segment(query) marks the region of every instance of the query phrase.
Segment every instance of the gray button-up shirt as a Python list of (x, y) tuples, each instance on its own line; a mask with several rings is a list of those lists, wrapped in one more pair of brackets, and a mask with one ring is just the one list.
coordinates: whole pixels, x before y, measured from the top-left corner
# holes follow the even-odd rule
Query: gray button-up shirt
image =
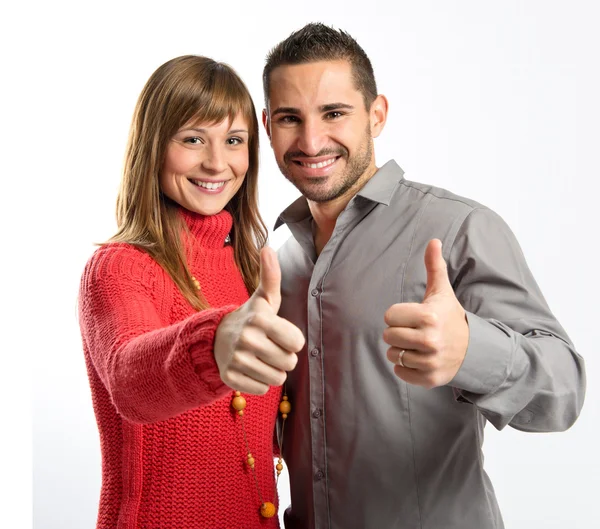
[[(293, 235), (278, 252), (282, 271), (282, 303), (280, 315), (295, 323), (305, 334), (306, 344), (295, 370), (288, 375), (287, 390), (294, 409), (285, 425), (284, 456), (290, 472), (292, 504), (285, 517), (288, 529), (498, 529), (504, 527), (492, 486), (483, 468), (482, 445), (485, 422), (535, 432), (564, 430), (574, 422), (582, 405), (585, 388), (584, 365), (567, 336), (550, 311), (509, 228), (497, 214), (475, 202), (437, 188), (405, 180), (399, 166), (392, 161), (383, 166), (341, 212), (331, 238), (317, 258), (313, 242), (311, 213), (304, 197), (293, 203), (280, 217), (278, 224), (286, 223)], [(441, 239), (451, 283), (467, 315), (471, 337), (463, 365), (449, 385), (428, 390), (405, 383), (394, 375), (392, 364), (386, 359), (387, 344), (383, 341), (384, 313), (395, 302), (422, 302), (426, 286), (424, 250), (432, 237)]]

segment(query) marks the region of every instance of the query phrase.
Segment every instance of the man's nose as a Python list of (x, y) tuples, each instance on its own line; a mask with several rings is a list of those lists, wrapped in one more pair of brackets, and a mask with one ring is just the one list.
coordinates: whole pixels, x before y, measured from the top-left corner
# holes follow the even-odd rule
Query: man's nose
[(315, 156), (327, 145), (327, 137), (324, 125), (320, 120), (305, 120), (301, 126), (300, 135), (298, 139), (298, 148), (304, 153), (309, 156)]

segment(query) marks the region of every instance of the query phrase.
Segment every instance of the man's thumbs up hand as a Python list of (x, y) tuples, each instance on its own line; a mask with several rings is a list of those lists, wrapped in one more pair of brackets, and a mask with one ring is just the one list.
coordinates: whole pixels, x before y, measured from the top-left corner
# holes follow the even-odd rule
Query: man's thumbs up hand
[(454, 293), (448, 275), (447, 266), (442, 254), (442, 243), (437, 239), (433, 239), (429, 243), (426, 249), (424, 258), (427, 275), (427, 284), (423, 302), (428, 303), (437, 296), (450, 296), (454, 297)]
[(393, 305), (386, 311), (384, 318), (388, 327), (384, 331), (383, 340), (391, 346), (387, 352), (388, 359), (395, 364), (394, 371), (398, 377), (409, 383), (429, 388), (445, 385), (452, 380), (458, 371), (464, 359), (469, 341), (469, 331), (465, 312), (455, 295), (448, 277), (447, 267), (442, 255), (441, 241), (434, 239), (429, 242), (425, 252), (425, 265), (427, 273), (427, 283), (426, 290), (422, 303), (401, 303)]
[(301, 331), (293, 324), (277, 315), (281, 301), (280, 285), (281, 281), (281, 272), (276, 255), (271, 248), (263, 248), (261, 255), (260, 283), (257, 289), (247, 302), (238, 309), (223, 318), (216, 332), (214, 351), (215, 357), (223, 382), (234, 389), (247, 393), (259, 395), (265, 394), (271, 385), (283, 385), (287, 376), (286, 371), (293, 370), (297, 362), (296, 353), (302, 349), (305, 341)]

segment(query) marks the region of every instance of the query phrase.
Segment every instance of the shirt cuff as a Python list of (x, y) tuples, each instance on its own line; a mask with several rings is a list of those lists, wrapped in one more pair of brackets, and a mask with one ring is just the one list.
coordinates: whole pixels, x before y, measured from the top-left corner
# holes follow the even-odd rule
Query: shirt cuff
[(489, 394), (498, 389), (508, 376), (509, 368), (513, 357), (514, 349), (511, 337), (500, 327), (495, 325), (494, 320), (486, 320), (470, 312), (466, 312), (469, 329), (469, 342), (464, 360), (458, 372), (448, 385), (458, 389), (476, 394)]

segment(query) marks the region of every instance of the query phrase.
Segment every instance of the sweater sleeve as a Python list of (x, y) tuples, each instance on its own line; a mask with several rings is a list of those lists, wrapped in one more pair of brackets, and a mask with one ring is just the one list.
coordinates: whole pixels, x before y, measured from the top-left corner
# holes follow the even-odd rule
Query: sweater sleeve
[(83, 340), (94, 367), (107, 390), (118, 413), (131, 422), (146, 423), (164, 420), (194, 408), (209, 404), (227, 394), (231, 390), (221, 381), (213, 352), (215, 332), (223, 317), (237, 307), (228, 306), (200, 311), (177, 323), (169, 325), (167, 318), (171, 309), (173, 288), (166, 288), (170, 279), (150, 256), (138, 249), (121, 245), (109, 246), (99, 249), (88, 263), (82, 277), (79, 300), (79, 318)]

